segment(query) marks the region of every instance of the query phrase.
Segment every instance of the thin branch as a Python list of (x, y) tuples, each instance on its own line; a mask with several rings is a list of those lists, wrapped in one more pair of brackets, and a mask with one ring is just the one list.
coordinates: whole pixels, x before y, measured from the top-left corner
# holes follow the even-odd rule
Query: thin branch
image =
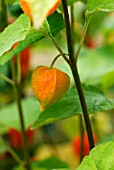
[(57, 55), (51, 63), (50, 66), (50, 68), (53, 68), (53, 66), (58, 58), (61, 56), (64, 56), (65, 61), (69, 64), (69, 61), (67, 57), (66, 58), (66, 54), (68, 56), (70, 55), (63, 53), (65, 54), (61, 54)]
[(50, 40), (51, 40), (51, 41), (54, 45), (56, 48), (60, 53), (66, 61), (68, 64), (69, 60), (67, 59), (66, 58), (64, 51), (62, 49), (53, 37), (45, 32), (45, 30), (41, 29), (43, 30), (40, 30), (41, 33)]
[[(19, 117), (21, 127), (21, 131), (23, 139), (23, 146), (24, 144), (23, 149), (25, 162), (25, 166), (26, 170), (31, 170), (31, 167), (29, 157), (29, 153), (27, 140), (26, 135), (25, 123), (24, 120), (22, 107), (21, 102), (20, 86), (19, 82), (20, 83), (19, 81), (18, 83), (19, 78), (17, 77), (16, 76), (15, 71), (16, 73), (15, 69), (14, 62), (15, 61), (11, 60), (11, 65), (12, 77), (15, 81), (14, 92), (15, 98), (17, 105)], [(17, 71), (21, 71), (20, 69)], [(22, 73), (18, 73), (18, 75), (20, 74)], [(18, 63), (19, 65), (21, 64), (19, 63)], [(19, 61), (20, 63), (20, 60)]]
[(18, 54), (17, 57), (17, 73), (18, 81), (17, 79), (19, 85), (21, 82), (21, 65), (20, 58), (20, 54)]
[(18, 163), (23, 166), (24, 166), (24, 163), (16, 153), (11, 147), (5, 144), (5, 146), (7, 150), (17, 162)]
[(74, 5), (72, 4), (70, 8), (71, 22), (71, 26), (72, 38), (73, 44), (73, 48), (74, 50), (75, 40), (75, 35), (74, 22)]
[(80, 37), (80, 42), (75, 56), (75, 60), (77, 63), (77, 59), (79, 55), (80, 51), (84, 41), (87, 30), (89, 24), (92, 16), (91, 15), (87, 21), (86, 20), (82, 31), (81, 39)]
[(1, 73), (0, 72), (0, 77), (7, 82), (14, 86), (14, 81), (9, 78)]

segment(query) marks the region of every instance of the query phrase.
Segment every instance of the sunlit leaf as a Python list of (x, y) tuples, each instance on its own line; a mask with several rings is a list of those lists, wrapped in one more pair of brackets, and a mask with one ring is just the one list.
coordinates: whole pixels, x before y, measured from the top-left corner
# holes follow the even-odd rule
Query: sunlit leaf
[(6, 52), (11, 49), (11, 48), (15, 43), (25, 39), (25, 38), (28, 33), (30, 29), (30, 21), (26, 15), (24, 14), (22, 14), (16, 21), (7, 27), (6, 28), (1, 34), (0, 32), (0, 56), (1, 56)]
[(97, 146), (93, 149), (91, 151), (88, 157), (87, 155), (82, 161), (82, 162), (76, 170), (87, 170), (85, 169), (90, 170), (114, 170), (114, 142), (107, 142), (109, 143), (105, 143)]
[(87, 13), (93, 13), (98, 11), (109, 12), (113, 12), (114, 10), (114, 0), (87, 0)]
[[(28, 34), (24, 40), (19, 42), (18, 45), (7, 53), (4, 54), (0, 59), (0, 65), (2, 65), (6, 63), (8, 61), (14, 56), (21, 52), (25, 49), (30, 46), (34, 43), (40, 40), (45, 37), (41, 32), (34, 29), (32, 30), (30, 30)], [(62, 14), (60, 14), (57, 12), (54, 13), (50, 16), (47, 18), (48, 25), (49, 23), (50, 31), (52, 36), (56, 36), (64, 27), (64, 22)], [(48, 32), (47, 29), (46, 31)]]

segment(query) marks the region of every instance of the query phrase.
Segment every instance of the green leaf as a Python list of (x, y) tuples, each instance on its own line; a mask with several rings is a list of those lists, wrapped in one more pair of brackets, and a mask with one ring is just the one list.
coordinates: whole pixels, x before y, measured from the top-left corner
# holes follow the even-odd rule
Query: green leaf
[(90, 152), (89, 156), (86, 156), (83, 160), (82, 162), (76, 170), (86, 170), (84, 169), (91, 170), (114, 170), (114, 142), (107, 142), (109, 143), (105, 143), (97, 146), (93, 149)]
[(7, 27), (6, 28), (1, 34), (0, 32), (0, 56), (1, 56), (6, 52), (11, 49), (12, 46), (17, 42), (24, 40), (30, 29), (30, 21), (26, 15), (24, 14), (22, 14), (16, 21)]
[(110, 88), (114, 85), (114, 71), (112, 71), (103, 76), (102, 81), (102, 86), (104, 90), (108, 90)]
[(102, 77), (103, 79), (104, 75), (113, 71), (114, 71), (114, 46), (104, 46), (99, 48), (86, 52), (79, 57), (78, 64), (79, 72), (82, 82), (93, 85), (94, 84), (100, 84), (102, 81)]
[[(90, 23), (89, 24), (88, 31), (89, 35), (92, 35), (93, 39), (93, 44), (95, 40), (94, 41), (94, 37), (99, 31), (103, 31), (101, 30), (102, 26), (104, 30), (105, 25), (104, 27), (103, 23), (105, 19), (106, 21), (109, 20), (110, 23), (111, 21), (111, 23), (113, 22), (106, 18), (107, 17), (107, 13), (102, 12), (98, 12), (94, 14), (92, 18)], [(110, 25), (106, 23), (106, 28), (107, 26), (108, 25)], [(96, 26), (97, 24), (97, 28), (96, 30)]]
[(6, 152), (6, 148), (4, 144), (4, 142), (0, 136), (0, 154), (4, 152)]
[(107, 143), (105, 142), (110, 142), (114, 141), (114, 135), (112, 134), (110, 135), (104, 135), (106, 136), (102, 139), (98, 141), (98, 144)]
[(64, 169), (69, 167), (67, 163), (64, 162), (53, 156), (51, 157), (50, 157), (42, 161), (34, 162), (33, 162), (32, 166), (33, 164), (33, 168), (37, 167), (38, 168), (45, 168), (46, 170), (53, 169), (61, 169), (59, 168)]
[[(89, 49), (83, 47), (81, 51), (80, 56), (79, 56), (77, 64), (78, 64), (78, 69), (81, 80), (81, 82), (87, 85), (101, 85), (103, 84), (103, 88), (105, 85), (105, 87), (107, 86), (108, 88), (108, 84), (106, 85), (106, 84), (104, 85), (103, 83), (109, 83), (109, 87), (110, 85), (114, 85), (113, 82), (113, 78), (112, 79), (110, 78), (113, 77), (114, 66), (114, 45), (105, 45), (91, 50), (87, 50)], [(65, 62), (63, 66), (62, 62), (58, 64), (58, 68), (65, 72), (70, 76), (71, 84), (74, 84), (74, 80), (72, 74), (72, 73), (68, 65)], [(107, 76), (109, 75), (110, 77)], [(108, 79), (107, 81), (105, 80)], [(112, 74), (112, 76), (110, 75)], [(106, 74), (106, 78), (105, 76)]]
[(54, 37), (55, 35), (56, 37), (57, 33), (65, 27), (63, 16), (62, 14), (61, 14), (56, 11), (53, 13), (53, 14), (48, 17), (47, 16), (47, 20), (45, 20), (41, 28), (43, 28), (43, 31), (44, 29), (46, 33)]
[[(2, 65), (6, 63), (8, 61), (14, 56), (21, 52), (26, 48), (36, 42), (42, 39), (43, 37), (44, 39), (44, 35), (39, 31), (33, 30), (31, 30), (24, 40), (20, 42), (19, 43), (16, 47), (7, 53), (3, 55), (0, 59), (0, 65)], [(64, 27), (64, 22), (62, 14), (60, 14), (57, 12), (53, 13), (51, 16), (50, 15), (47, 19), (50, 29), (52, 36), (56, 36), (58, 32), (59, 33)]]
[[(42, 112), (40, 114), (36, 122), (33, 124), (33, 128), (34, 128), (45, 125), (51, 123), (53, 123), (59, 120), (64, 119), (80, 114), (82, 114), (82, 112), (80, 104), (78, 95), (75, 87), (72, 87), (63, 99), (62, 99), (58, 102), (54, 104)], [(84, 86), (84, 92), (86, 97), (87, 105), (89, 113), (102, 112), (100, 111), (111, 110), (113, 107), (114, 109), (114, 100), (110, 99), (107, 99), (103, 94), (103, 93), (94, 87), (91, 86), (89, 87)]]
[(113, 12), (114, 10), (114, 0), (87, 0), (87, 11), (85, 11), (89, 14), (93, 14), (92, 13), (100, 11), (107, 12)]
[(40, 33), (35, 30), (32, 30), (32, 32), (31, 30), (27, 36), (24, 41), (19, 42), (19, 43), (15, 48), (11, 50), (7, 53), (3, 55), (0, 59), (0, 65), (3, 65), (16, 55), (23, 51), (25, 49), (33, 43), (34, 43), (43, 38), (45, 37)]
[[(10, 75), (9, 74), (9, 63), (4, 64), (6, 65), (0, 67), (0, 73), (6, 76)], [(0, 79), (0, 88), (3, 87), (5, 87), (6, 83), (6, 81), (1, 78)]]
[[(6, 106), (2, 109), (1, 108), (0, 115), (0, 124), (3, 125), (8, 128), (15, 128), (20, 130), (20, 123), (19, 118), (18, 111), (16, 103), (11, 103), (13, 104), (10, 104)], [(23, 113), (26, 129), (33, 124), (33, 123), (37, 118), (39, 113), (40, 113), (39, 109), (40, 110), (39, 106), (38, 101), (33, 98), (27, 98), (22, 100), (22, 107)]]
[(91, 157), (87, 156), (83, 159), (83, 160), (81, 164), (76, 170), (87, 170), (85, 169), (90, 170), (98, 170), (95, 165), (95, 163), (93, 159)]
[(8, 1), (10, 0), (5, 0), (6, 4), (10, 4), (8, 3), (12, 4), (16, 1), (14, 0), (12, 0)]
[(22, 15), (22, 10), (20, 6), (20, 4), (16, 4), (16, 2), (13, 4), (8, 4), (8, 10), (12, 16), (14, 16), (16, 18), (20, 16), (21, 13)]
[(58, 32), (60, 32), (65, 26), (64, 22), (63, 15), (59, 13), (56, 11), (54, 13), (47, 18), (48, 24), (49, 22), (50, 29), (52, 36), (56, 36)]

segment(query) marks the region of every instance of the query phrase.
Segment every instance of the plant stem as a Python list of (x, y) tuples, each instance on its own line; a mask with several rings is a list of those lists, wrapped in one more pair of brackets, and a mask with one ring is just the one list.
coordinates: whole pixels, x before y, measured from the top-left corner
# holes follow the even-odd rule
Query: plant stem
[(87, 111), (87, 106), (84, 93), (82, 88), (80, 78), (78, 72), (77, 67), (74, 63), (72, 66), (71, 64), (71, 68), (75, 82), (75, 86), (76, 85), (79, 96), (80, 101), (82, 109), (85, 122), (87, 132), (88, 136), (89, 143), (90, 147), (90, 149), (94, 148), (94, 143), (91, 124), (89, 117), (88, 110)]
[(5, 145), (5, 146), (7, 150), (17, 162), (18, 163), (23, 166), (24, 164), (24, 163), (16, 153), (11, 147), (6, 144)]
[(21, 69), (20, 58), (20, 54), (18, 54), (17, 57), (17, 73), (18, 77), (17, 75), (18, 81), (17, 79), (19, 85), (21, 82)]
[(67, 4), (67, 0), (62, 0), (63, 9), (65, 21), (66, 27), (66, 31), (67, 43), (68, 49), (70, 60), (70, 66), (74, 79), (75, 83), (78, 93), (80, 101), (80, 102), (82, 109), (85, 122), (87, 132), (88, 136), (88, 137), (90, 148), (91, 150), (94, 146), (94, 142), (93, 138), (92, 129), (90, 121), (88, 112), (85, 98), (82, 87), (80, 79), (78, 72), (76, 63), (75, 62), (74, 53), (73, 51), (72, 38), (70, 24), (68, 11)]
[(69, 62), (69, 61), (67, 57), (65, 56), (69, 54), (64, 54), (66, 53), (57, 55), (51, 63), (50, 66), (50, 68), (54, 68), (53, 67), (56, 61), (60, 56), (64, 55), (64, 57), (68, 64)]
[(74, 23), (74, 5), (72, 4), (70, 9), (71, 19), (71, 26), (72, 38), (73, 44), (73, 48), (74, 50), (75, 40), (74, 38), (75, 36)]
[(23, 138), (24, 148), (23, 146), (24, 151), (24, 155), (26, 164), (25, 166), (27, 170), (28, 170), (32, 169), (30, 167), (29, 155), (28, 146), (26, 135), (26, 131), (25, 128), (23, 114), (22, 112), (21, 101), (19, 93), (20, 95), (20, 88), (18, 84), (16, 87), (16, 97), (17, 95), (16, 99), (18, 107), (18, 111), (21, 125), (21, 130)]
[[(84, 131), (83, 120), (82, 115), (79, 115), (79, 122), (80, 136), (80, 162), (81, 162), (83, 158), (84, 146), (84, 140), (83, 139), (84, 135)], [(71, 21), (71, 29), (72, 39), (73, 45), (73, 49), (74, 51), (75, 42), (75, 38), (74, 40), (75, 35), (74, 24), (74, 5), (72, 4), (70, 9)]]
[[(25, 165), (26, 170), (31, 170), (30, 162), (29, 157), (28, 145), (26, 136), (26, 132), (25, 127), (23, 115), (21, 103), (20, 87), (20, 85), (18, 81), (17, 82), (18, 78), (17, 76), (17, 80), (15, 76), (15, 69), (13, 60), (11, 64), (12, 68), (12, 74), (13, 78), (15, 81), (14, 91), (15, 99), (17, 104), (19, 116), (20, 121), (21, 129), (23, 140), (23, 146), (24, 144), (23, 149), (24, 153)], [(17, 65), (17, 66), (21, 67), (18, 65)], [(18, 67), (17, 70), (19, 70)]]
[(5, 2), (5, 0), (1, 0), (1, 4), (2, 12), (2, 19), (3, 27), (6, 27), (8, 25), (7, 12), (7, 8)]
[(7, 82), (14, 86), (14, 82), (9, 78), (1, 73), (0, 72), (0, 77)]
[[(43, 33), (42, 34), (50, 40), (51, 40), (51, 41), (54, 45), (56, 48), (60, 53), (68, 64), (69, 62), (69, 61), (66, 57), (66, 55), (62, 49), (52, 36), (46, 33), (45, 30), (43, 30), (39, 32)], [(68, 55), (68, 54), (67, 53), (67, 55)]]
[(85, 22), (82, 32), (82, 33), (79, 45), (75, 56), (75, 60), (77, 63), (77, 59), (79, 55), (80, 51), (84, 41), (87, 30), (88, 26), (92, 16), (90, 16)]

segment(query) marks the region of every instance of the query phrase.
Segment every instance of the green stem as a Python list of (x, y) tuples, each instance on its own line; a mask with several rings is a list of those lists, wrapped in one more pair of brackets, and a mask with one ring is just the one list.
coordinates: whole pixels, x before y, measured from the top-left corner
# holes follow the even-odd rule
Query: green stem
[(18, 54), (17, 57), (17, 73), (18, 77), (17, 75), (18, 81), (17, 79), (19, 85), (21, 82), (21, 69), (20, 58), (20, 54)]
[(50, 40), (51, 40), (51, 41), (54, 45), (56, 48), (60, 53), (66, 61), (68, 64), (69, 61), (66, 57), (66, 56), (63, 50), (62, 49), (52, 36), (46, 33), (45, 30), (42, 29), (40, 32), (46, 37)]
[(6, 145), (5, 146), (7, 150), (12, 156), (16, 161), (18, 163), (23, 166), (24, 164), (24, 163), (16, 153), (10, 146)]
[(50, 66), (50, 68), (54, 68), (53, 67), (56, 61), (60, 56), (64, 55), (64, 57), (68, 64), (69, 62), (69, 61), (67, 57), (65, 56), (67, 55), (68, 57), (68, 54), (65, 54), (66, 53), (57, 55), (51, 63)]
[(5, 0), (1, 0), (1, 4), (2, 12), (2, 21), (3, 27), (6, 27), (8, 25), (7, 12), (7, 7), (5, 3)]
[(11, 72), (14, 83), (16, 81), (16, 77), (15, 64), (13, 58), (10, 62)]
[(92, 16), (90, 16), (85, 22), (82, 32), (82, 33), (79, 45), (75, 56), (75, 60), (77, 63), (77, 59), (79, 55), (80, 51), (84, 41), (87, 30), (89, 24)]
[[(30, 162), (29, 157), (28, 145), (26, 135), (26, 133), (24, 121), (22, 108), (21, 103), (20, 87), (20, 85), (18, 81), (17, 82), (18, 78), (17, 76), (17, 80), (15, 76), (15, 69), (13, 60), (11, 64), (12, 66), (12, 74), (13, 78), (15, 81), (14, 91), (15, 99), (17, 104), (19, 117), (20, 121), (21, 129), (23, 140), (23, 145), (24, 143), (23, 149), (24, 153), (25, 165), (26, 170), (31, 170)], [(20, 67), (19, 64), (19, 62), (17, 66)], [(19, 68), (16, 69), (19, 70)]]
[(27, 144), (26, 132), (25, 128), (23, 115), (21, 103), (20, 94), (19, 96), (20, 92), (20, 88), (18, 84), (16, 87), (16, 95), (17, 97), (16, 98), (18, 109), (19, 116), (21, 125), (21, 130), (23, 138), (24, 148), (23, 146), (24, 151), (24, 155), (26, 164), (25, 166), (27, 170), (31, 170), (31, 168), (29, 158), (28, 143)]
[(73, 47), (74, 49), (75, 42), (75, 38), (74, 40), (75, 35), (74, 24), (74, 5), (72, 4), (70, 9), (71, 19), (71, 29), (72, 35)]
[(88, 110), (87, 111), (87, 106), (85, 98), (82, 87), (80, 79), (78, 72), (77, 66), (75, 62), (74, 54), (73, 49), (71, 32), (70, 23), (68, 11), (67, 4), (67, 0), (62, 0), (63, 9), (65, 21), (66, 27), (66, 31), (67, 43), (68, 49), (70, 60), (70, 66), (74, 79), (75, 83), (78, 93), (80, 101), (80, 102), (82, 109), (85, 122), (87, 132), (88, 136), (88, 137), (90, 148), (91, 150), (94, 146), (94, 143), (91, 124), (89, 117)]
[(14, 82), (9, 78), (1, 73), (0, 72), (0, 77), (7, 82), (14, 86)]

